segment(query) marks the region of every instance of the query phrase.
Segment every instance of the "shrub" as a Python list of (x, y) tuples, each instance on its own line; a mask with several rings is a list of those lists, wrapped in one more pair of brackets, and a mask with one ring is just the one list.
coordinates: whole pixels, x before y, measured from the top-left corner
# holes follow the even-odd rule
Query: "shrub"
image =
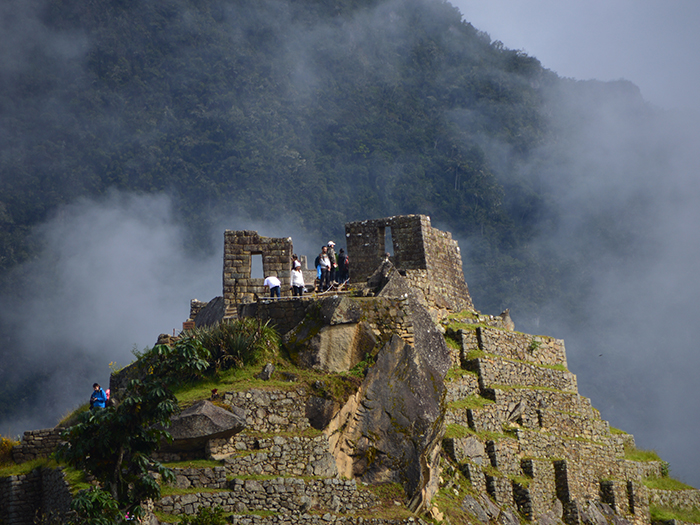
[(211, 357), (210, 351), (206, 349), (198, 339), (186, 336), (181, 338), (172, 346), (164, 344), (157, 345), (142, 355), (139, 361), (139, 366), (147, 372), (170, 382), (178, 382), (202, 378), (203, 373), (209, 368), (209, 361)]
[(13, 460), (12, 461), (11, 451), (14, 446), (19, 445), (19, 442), (7, 437), (2, 437), (0, 434), (0, 465), (10, 464)]
[(252, 318), (244, 318), (236, 320), (224, 321), (213, 326), (209, 327), (196, 328), (188, 331), (186, 335), (201, 342), (202, 346), (208, 349), (212, 355), (212, 363), (217, 370), (224, 370), (232, 368), (241, 368), (258, 363), (268, 356), (278, 354), (280, 339), (276, 330), (267, 322)]

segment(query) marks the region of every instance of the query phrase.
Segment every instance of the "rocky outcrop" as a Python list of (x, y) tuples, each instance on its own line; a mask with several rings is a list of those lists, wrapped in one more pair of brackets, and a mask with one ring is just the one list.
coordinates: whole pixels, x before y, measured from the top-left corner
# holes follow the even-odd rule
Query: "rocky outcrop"
[(444, 377), (451, 364), (450, 354), (443, 337), (434, 324), (429, 313), (420, 303), (414, 291), (389, 262), (385, 262), (369, 281), (374, 292), (408, 300), (414, 345), (396, 335), (380, 350), (360, 389), (331, 422), (326, 430), (331, 439), (331, 444), (342, 475), (351, 476), (373, 483), (389, 481), (402, 483), (410, 501), (409, 507), (414, 510), (421, 510), (437, 490), (439, 473), (437, 458), (444, 429), (445, 397)]
[(185, 451), (197, 449), (203, 450), (210, 440), (228, 438), (242, 431), (246, 426), (245, 415), (242, 410), (233, 407), (229, 410), (219, 407), (206, 400), (196, 403), (171, 419), (171, 424), (168, 430), (173, 439), (171, 443), (164, 443), (160, 449), (164, 452)]

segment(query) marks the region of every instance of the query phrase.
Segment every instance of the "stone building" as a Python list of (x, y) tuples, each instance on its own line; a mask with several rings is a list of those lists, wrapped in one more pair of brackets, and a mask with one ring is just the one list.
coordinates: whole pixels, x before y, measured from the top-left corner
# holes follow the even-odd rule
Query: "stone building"
[[(352, 282), (363, 282), (374, 272), (384, 259), (387, 251), (394, 252), (389, 259), (412, 286), (423, 293), (427, 304), (442, 309), (457, 311), (474, 309), (464, 277), (461, 254), (458, 245), (449, 232), (439, 230), (431, 226), (430, 217), (423, 215), (403, 215), (379, 219), (347, 223), (345, 227), (348, 253), (350, 257), (350, 277)], [(387, 242), (390, 234), (391, 242)]]
[(263, 285), (264, 278), (252, 278), (253, 257), (259, 254), (262, 258), (262, 270), (264, 276), (274, 275), (278, 277), (282, 283), (282, 294), (289, 295), (290, 270), (293, 250), (291, 237), (283, 238), (272, 238), (260, 236), (257, 232), (246, 230), (237, 231), (225, 230), (224, 236), (223, 289), (224, 302), (227, 309), (232, 305), (254, 301), (256, 296), (263, 297), (266, 291)]
[[(383, 261), (389, 232), (391, 232), (391, 262), (413, 287), (422, 292), (426, 304), (437, 308), (457, 311), (474, 309), (464, 277), (460, 249), (449, 233), (432, 228), (429, 217), (422, 215), (406, 215), (349, 223), (345, 225), (348, 255), (350, 259), (350, 278), (353, 283), (364, 283)], [(293, 248), (292, 237), (278, 238), (263, 237), (254, 231), (244, 230), (236, 231), (226, 230), (224, 235), (223, 298), (227, 315), (233, 314), (236, 305), (253, 302), (259, 297), (267, 296), (267, 291), (263, 286), (264, 278), (252, 278), (253, 256), (261, 255), (263, 276), (275, 275), (282, 281), (282, 296), (289, 296), (291, 259)], [(312, 270), (307, 270), (306, 257), (300, 256), (307, 284), (312, 284), (316, 273)]]

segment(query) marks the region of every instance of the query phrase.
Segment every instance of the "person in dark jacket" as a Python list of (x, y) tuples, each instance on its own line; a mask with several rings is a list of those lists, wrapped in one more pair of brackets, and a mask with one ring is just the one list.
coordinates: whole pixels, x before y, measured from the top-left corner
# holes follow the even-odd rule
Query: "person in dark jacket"
[(90, 405), (91, 409), (96, 408), (105, 408), (107, 400), (107, 396), (98, 383), (93, 383), (93, 392), (90, 398)]
[(338, 259), (338, 283), (345, 283), (349, 278), (349, 258), (342, 247), (339, 252)]

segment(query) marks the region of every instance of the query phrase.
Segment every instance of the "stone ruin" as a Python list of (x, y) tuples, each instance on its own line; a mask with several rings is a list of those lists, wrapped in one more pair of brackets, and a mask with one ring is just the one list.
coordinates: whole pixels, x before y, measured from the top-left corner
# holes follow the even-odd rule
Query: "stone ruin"
[(463, 272), (461, 254), (458, 245), (449, 232), (441, 231), (431, 226), (430, 217), (423, 215), (407, 215), (347, 223), (345, 227), (348, 253), (351, 261), (350, 280), (359, 284), (371, 276), (384, 260), (386, 251), (387, 232), (391, 230), (391, 242), (394, 254), (389, 258), (394, 266), (410, 285), (424, 295), (422, 303), (441, 309), (448, 309), (454, 311), (473, 310), (473, 306)]
[[(387, 232), (391, 231), (391, 262), (397, 270), (420, 295), (420, 303), (440, 310), (474, 310), (463, 272), (460, 249), (449, 233), (432, 227), (429, 216), (422, 215), (403, 215), (379, 219), (347, 223), (345, 227), (347, 246), (346, 250), (350, 260), (350, 283), (362, 285), (373, 274), (385, 259)], [(261, 255), (263, 276), (275, 275), (281, 280), (281, 298), (291, 298), (290, 277), (293, 249), (292, 237), (280, 238), (265, 237), (251, 230), (225, 230), (224, 235), (223, 287), (223, 300), (204, 302), (192, 300), (190, 318), (195, 320), (209, 303), (209, 310), (200, 317), (207, 325), (225, 318), (238, 318), (240, 307), (266, 298), (267, 292), (263, 285), (264, 278), (252, 278), (253, 257)], [(316, 276), (315, 268), (309, 269), (306, 256), (299, 257), (306, 284), (312, 284)]]
[[(648, 488), (643, 480), (666, 475), (664, 462), (629, 460), (625, 451), (635, 446), (632, 435), (612, 431), (588, 399), (579, 394), (575, 375), (568, 370), (563, 340), (516, 332), (507, 311), (497, 318), (474, 311), (462, 271), (459, 249), (449, 234), (432, 228), (428, 216), (410, 215), (346, 224), (347, 249), (351, 260), (351, 280), (358, 285), (368, 282), (364, 294), (262, 300), (262, 279), (251, 279), (251, 255), (261, 254), (266, 275), (274, 270), (285, 284), (291, 263), (292, 240), (260, 237), (256, 232), (225, 232), (224, 300), (198, 304), (197, 319), (211, 304), (227, 302), (229, 311), (275, 322), (292, 362), (324, 372), (344, 372), (358, 365), (368, 354), (375, 357), (357, 391), (342, 404), (327, 393), (324, 381), (289, 388), (267, 387), (221, 393), (220, 403), (228, 405), (245, 419), (246, 431), (198, 442), (198, 454), (224, 461), (220, 467), (176, 469), (178, 487), (190, 491), (167, 496), (154, 503), (154, 509), (171, 514), (194, 514), (198, 506), (219, 506), (235, 515), (235, 523), (320, 525), (332, 521), (362, 525), (379, 502), (358, 483), (400, 482), (407, 493), (403, 504), (412, 511), (429, 513), (434, 522), (449, 522), (448, 511), (461, 523), (516, 525), (524, 521), (547, 525), (650, 525), (650, 505), (700, 509), (700, 490), (670, 491)], [(34, 509), (63, 509), (70, 498), (64, 478), (43, 471), (38, 475), (0, 479), (0, 519), (11, 525), (30, 525)], [(36, 432), (28, 433), (16, 453), (23, 458), (39, 454), (36, 443), (50, 441)], [(454, 496), (453, 508), (435, 506), (437, 490)], [(420, 518), (404, 520), (372, 520), (377, 525), (423, 522)], [(393, 255), (385, 262), (387, 228), (391, 229)], [(310, 427), (322, 432), (314, 437), (304, 435)], [(254, 513), (262, 511), (274, 513), (264, 517)]]

